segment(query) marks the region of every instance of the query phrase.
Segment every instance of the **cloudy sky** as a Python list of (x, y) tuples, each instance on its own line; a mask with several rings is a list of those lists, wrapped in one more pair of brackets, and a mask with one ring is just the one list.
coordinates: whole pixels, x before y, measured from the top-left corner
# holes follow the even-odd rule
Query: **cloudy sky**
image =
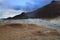
[(0, 18), (12, 17), (19, 14), (24, 11), (28, 11), (26, 12), (30, 11), (33, 11), (46, 5), (50, 3), (52, 0), (0, 0)]

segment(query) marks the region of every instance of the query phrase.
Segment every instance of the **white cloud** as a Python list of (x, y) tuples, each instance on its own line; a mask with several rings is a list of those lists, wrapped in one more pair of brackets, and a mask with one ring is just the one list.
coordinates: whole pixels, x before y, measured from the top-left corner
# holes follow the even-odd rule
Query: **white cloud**
[(24, 11), (19, 10), (19, 11), (11, 9), (0, 9), (0, 18), (3, 18), (12, 17), (16, 15), (20, 14)]
[(18, 11), (11, 8), (6, 1), (7, 0), (0, 0), (0, 5), (1, 3), (0, 8), (0, 18), (3, 18), (12, 17), (16, 15), (20, 14), (24, 11), (18, 10)]

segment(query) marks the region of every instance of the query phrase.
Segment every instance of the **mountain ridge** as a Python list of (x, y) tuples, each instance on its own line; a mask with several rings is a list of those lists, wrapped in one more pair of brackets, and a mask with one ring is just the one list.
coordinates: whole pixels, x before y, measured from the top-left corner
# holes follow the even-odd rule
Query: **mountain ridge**
[(60, 3), (59, 5), (56, 1), (52, 1), (51, 3), (43, 7), (36, 10), (32, 12), (30, 12), (24, 13), (24, 12), (21, 14), (15, 16), (11, 18), (6, 18), (9, 19), (24, 19), (33, 18), (37, 18), (46, 19), (50, 19), (55, 18), (59, 16), (60, 16)]

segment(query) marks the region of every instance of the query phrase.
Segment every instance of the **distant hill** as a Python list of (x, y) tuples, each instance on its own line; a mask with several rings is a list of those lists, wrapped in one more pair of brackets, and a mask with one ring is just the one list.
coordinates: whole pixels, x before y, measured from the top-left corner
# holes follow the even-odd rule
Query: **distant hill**
[(34, 18), (38, 18), (47, 19), (54, 18), (60, 16), (60, 4), (58, 2), (54, 1), (51, 2), (51, 3), (45, 6), (34, 11), (33, 12), (23, 13), (19, 15), (17, 15), (11, 18), (6, 18), (9, 19), (21, 19)]

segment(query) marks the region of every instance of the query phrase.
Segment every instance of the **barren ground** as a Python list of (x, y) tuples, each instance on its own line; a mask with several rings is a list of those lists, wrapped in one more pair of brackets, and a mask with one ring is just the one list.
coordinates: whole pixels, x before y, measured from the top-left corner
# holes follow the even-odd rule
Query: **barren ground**
[(37, 24), (0, 24), (0, 40), (60, 40), (60, 35), (57, 31), (57, 30), (45, 27), (36, 25)]

